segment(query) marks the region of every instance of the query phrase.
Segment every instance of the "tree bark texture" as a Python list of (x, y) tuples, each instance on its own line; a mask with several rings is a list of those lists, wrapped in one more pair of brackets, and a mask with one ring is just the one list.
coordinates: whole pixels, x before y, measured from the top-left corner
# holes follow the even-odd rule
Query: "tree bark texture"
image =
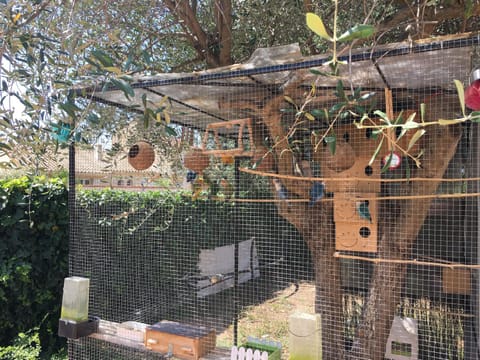
[[(315, 309), (322, 317), (323, 359), (354, 359), (383, 360), (391, 325), (398, 305), (401, 299), (401, 293), (407, 268), (405, 264), (380, 263), (375, 266), (362, 318), (351, 353), (346, 354), (344, 332), (343, 299), (340, 265), (338, 258), (334, 258), (335, 246), (335, 225), (333, 217), (333, 202), (322, 201), (311, 207), (304, 203), (293, 203), (279, 202), (278, 207), (280, 215), (294, 225), (304, 238), (311, 252), (314, 265), (316, 292)], [(410, 259), (415, 240), (429, 211), (431, 200), (425, 199), (390, 200), (383, 203), (379, 224), (379, 240), (377, 257), (384, 259)], [(461, 127), (436, 127), (428, 130), (428, 134), (423, 143), (422, 168), (412, 171), (412, 177), (441, 179), (454, 154), (461, 135)], [(284, 96), (268, 101), (263, 110), (262, 119), (272, 139), (276, 139), (274, 150), (277, 161), (277, 172), (282, 175), (293, 175), (293, 165), (296, 157), (289, 151), (286, 136), (286, 130), (281, 124), (280, 108)], [(441, 180), (431, 181), (415, 181), (402, 183), (399, 190), (402, 195), (423, 195), (435, 193)], [(281, 180), (290, 195), (308, 199), (311, 182), (287, 178)], [(434, 112), (432, 119), (439, 116), (448, 116), (449, 109), (442, 108), (442, 100), (439, 96), (428, 108)]]
[[(390, 330), (397, 306), (399, 304), (407, 268), (406, 264), (396, 264), (384, 262), (375, 266), (361, 322), (357, 332), (357, 340), (354, 349), (356, 356), (363, 356), (367, 359), (376, 360), (383, 360)], [(379, 244), (378, 257), (384, 259), (410, 259), (415, 240), (427, 216), (432, 199), (411, 199), (400, 201), (392, 207), (396, 213), (390, 213), (388, 217), (383, 219)], [(437, 179), (441, 178), (454, 154), (462, 131), (457, 127), (437, 128), (426, 140), (425, 145), (426, 152), (422, 160), (423, 167), (414, 173), (416, 177), (433, 178)], [(435, 194), (437, 188), (441, 181), (430, 181), (426, 182), (414, 182), (403, 185), (405, 195), (412, 195)]]

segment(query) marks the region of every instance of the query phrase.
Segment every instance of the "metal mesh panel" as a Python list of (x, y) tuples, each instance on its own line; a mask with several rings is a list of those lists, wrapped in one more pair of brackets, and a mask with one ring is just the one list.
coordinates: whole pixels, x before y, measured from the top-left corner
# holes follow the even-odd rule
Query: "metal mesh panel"
[[(155, 174), (158, 158), (153, 168), (143, 171), (121, 168), (76, 169), (76, 178), (92, 180), (77, 192), (70, 267), (71, 274), (91, 278), (90, 313), (114, 325), (134, 321), (150, 325), (166, 320), (216, 330), (216, 347), (205, 356), (212, 358), (230, 358), (230, 347), (244, 344), (249, 336), (281, 343), (283, 359), (306, 350), (325, 359), (475, 359), (478, 355), (478, 211), (478, 127), (474, 121), (439, 126), (438, 119), (455, 119), (463, 116), (454, 82), (455, 78), (468, 85), (478, 39), (451, 41), (448, 46), (391, 47), (382, 53), (358, 52), (351, 58), (352, 66), (340, 65), (340, 77), (324, 76), (329, 67), (323, 61), (262, 68), (253, 74), (238, 74), (182, 79), (181, 110), (172, 109), (172, 120), (179, 128), (195, 129), (190, 147), (182, 149), (184, 158), (203, 145), (200, 157), (190, 157), (190, 170), (181, 165), (175, 174), (163, 171), (161, 179)], [(107, 337), (88, 338), (69, 342), (71, 359), (157, 359), (163, 352), (148, 350), (148, 337), (131, 347), (111, 343), (121, 337), (116, 329)], [(382, 127), (387, 119), (398, 125), (411, 120), (429, 123), (421, 137), (417, 127), (403, 133), (401, 126)], [(160, 81), (142, 85), (162, 88), (173, 100), (180, 87), (173, 79), (171, 84)], [(115, 179), (114, 191), (100, 190), (106, 179)], [(361, 105), (368, 118), (361, 123)], [(194, 166), (207, 158), (208, 166)], [(188, 112), (188, 119), (182, 124), (182, 114)], [(97, 189), (86, 191), (91, 184)]]

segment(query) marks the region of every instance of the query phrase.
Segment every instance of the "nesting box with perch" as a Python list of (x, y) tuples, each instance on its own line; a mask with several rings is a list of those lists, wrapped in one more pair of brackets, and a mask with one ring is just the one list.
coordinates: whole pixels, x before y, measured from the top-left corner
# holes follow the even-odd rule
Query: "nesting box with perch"
[(130, 147), (128, 154), (128, 161), (131, 166), (137, 170), (145, 170), (152, 166), (154, 162), (155, 158), (155, 153), (152, 145), (145, 141), (139, 141)]
[(375, 199), (376, 193), (336, 193), (334, 197), (334, 218), (336, 229), (336, 249), (340, 250), (366, 252), (377, 252), (377, 227), (378, 223), (377, 214), (377, 202)]
[[(252, 157), (254, 153), (254, 146), (252, 124), (252, 119), (248, 118), (244, 119), (240, 119), (208, 124), (205, 131), (202, 146), (204, 153), (218, 157), (227, 156), (231, 156)], [(223, 148), (218, 135), (231, 136), (236, 136), (236, 147), (227, 149)], [(210, 139), (212, 139), (215, 146), (215, 149), (206, 149)]]

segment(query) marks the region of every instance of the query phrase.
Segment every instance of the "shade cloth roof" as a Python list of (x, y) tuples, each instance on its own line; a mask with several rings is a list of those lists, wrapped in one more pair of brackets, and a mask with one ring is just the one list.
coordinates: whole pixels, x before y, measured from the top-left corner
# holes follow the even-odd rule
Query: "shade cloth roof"
[[(136, 76), (131, 84), (135, 91), (135, 97), (128, 99), (119, 88), (105, 87), (101, 85), (79, 89), (78, 94), (100, 102), (141, 112), (144, 93), (152, 103), (159, 103), (164, 96), (168, 97), (170, 105), (169, 113), (173, 122), (193, 128), (204, 129), (208, 123), (237, 119), (246, 117), (245, 110), (233, 108), (227, 105), (229, 99), (241, 99), (247, 95), (250, 99), (261, 92), (277, 93), (290, 81), (301, 75), (303, 86), (308, 87), (318, 77), (307, 70), (312, 68), (325, 72), (329, 70), (326, 63), (329, 59), (329, 55), (303, 57), (297, 44), (283, 46), (257, 49), (246, 63), (193, 73), (167, 73), (150, 76)], [(351, 63), (340, 67), (340, 74), (343, 79), (349, 79), (357, 87), (374, 90), (382, 90), (387, 87), (394, 89), (411, 89), (440, 88), (454, 92), (454, 78), (466, 82), (472, 68), (472, 55), (480, 40), (479, 35), (463, 34), (414, 42), (404, 42), (354, 50), (347, 54), (342, 54), (339, 59)], [(318, 88), (333, 89), (339, 79), (325, 76), (317, 84)]]

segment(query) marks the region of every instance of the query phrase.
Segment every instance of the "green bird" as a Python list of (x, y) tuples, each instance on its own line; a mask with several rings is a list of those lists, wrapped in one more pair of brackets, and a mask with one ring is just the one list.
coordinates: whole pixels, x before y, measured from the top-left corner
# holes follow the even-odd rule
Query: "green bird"
[(365, 201), (360, 201), (356, 202), (356, 208), (357, 212), (361, 218), (370, 222), (371, 224), (372, 222), (372, 217), (369, 208), (369, 201), (367, 200), (363, 200)]

